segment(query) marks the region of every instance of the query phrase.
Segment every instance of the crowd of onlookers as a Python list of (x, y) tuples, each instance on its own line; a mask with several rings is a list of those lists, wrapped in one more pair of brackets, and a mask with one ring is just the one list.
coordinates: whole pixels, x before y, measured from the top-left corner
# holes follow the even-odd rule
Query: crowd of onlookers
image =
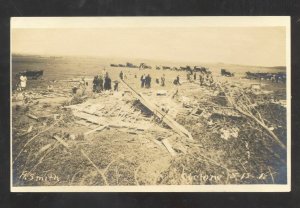
[[(192, 82), (192, 79), (195, 83), (198, 79), (199, 81), (200, 86), (212, 86), (214, 82), (213, 75), (209, 72), (196, 72), (190, 71), (188, 72), (187, 73), (187, 81), (188, 81)], [(94, 77), (93, 84), (93, 92), (99, 92), (103, 91), (112, 90), (112, 82), (108, 72), (106, 72), (103, 79), (103, 75), (98, 75)], [(150, 74), (143, 74), (140, 78), (141, 88), (151, 88), (152, 78)], [(155, 80), (156, 84), (158, 84), (163, 87), (166, 86), (166, 77), (164, 73), (160, 78), (156, 78)], [(174, 85), (181, 85), (180, 77), (178, 74), (173, 82)], [(118, 87), (119, 81), (115, 79), (113, 89), (114, 91), (118, 91)], [(127, 78), (125, 74), (124, 74), (122, 70), (119, 74), (119, 79), (123, 80)], [(137, 78), (136, 74), (134, 77)]]
[[(117, 80), (113, 81), (113, 88), (112, 85), (112, 80), (108, 72), (104, 69), (102, 73), (98, 75), (94, 76), (92, 84), (92, 91), (95, 93), (99, 93), (103, 91), (109, 91), (111, 90), (118, 91), (119, 85), (119, 81)], [(199, 79), (200, 86), (204, 85), (211, 86), (214, 82), (213, 78), (211, 73), (205, 72), (198, 72), (188, 71), (187, 74), (187, 80), (191, 82), (193, 78), (194, 82)], [(151, 88), (152, 76), (144, 74), (140, 78), (141, 88)], [(27, 78), (26, 76), (20, 75), (17, 85), (17, 90), (20, 91), (24, 90), (26, 88)], [(88, 84), (85, 80), (85, 78), (82, 78), (77, 86), (72, 87), (73, 93), (76, 93), (78, 89), (85, 91)], [(163, 87), (166, 86), (166, 78), (164, 73), (160, 78), (155, 79), (156, 84), (158, 84)], [(173, 82), (174, 85), (181, 85), (180, 77), (178, 74)], [(124, 74), (122, 70), (119, 74), (119, 79), (123, 80), (127, 78), (125, 74)], [(136, 74), (134, 77), (137, 78)]]
[[(93, 92), (99, 93), (99, 92), (112, 90), (112, 80), (111, 79), (108, 72), (104, 71), (106, 70), (104, 69), (103, 73), (99, 75), (94, 76), (93, 83)], [(120, 81), (116, 80), (114, 81), (113, 82), (114, 84), (113, 89), (114, 91), (118, 91), (118, 88), (119, 82)], [(121, 70), (120, 77), (122, 80), (124, 76), (124, 75), (122, 71)]]

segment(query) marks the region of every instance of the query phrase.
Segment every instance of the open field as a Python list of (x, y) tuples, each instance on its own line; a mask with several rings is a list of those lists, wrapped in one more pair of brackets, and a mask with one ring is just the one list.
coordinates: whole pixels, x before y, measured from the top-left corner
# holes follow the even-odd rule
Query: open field
[[(185, 71), (180, 71), (111, 67), (111, 63), (127, 63), (126, 59), (105, 58), (14, 56), (12, 60), (12, 140), (13, 186), (60, 186), (71, 185), (75, 186), (108, 185), (186, 185), (213, 184), (283, 184), (287, 183), (286, 162), (286, 142), (287, 138), (286, 113), (286, 83), (273, 83), (268, 80), (249, 80), (244, 78), (245, 72), (286, 72), (282, 68), (244, 66), (216, 63), (181, 63), (145, 60), (127, 60), (132, 63), (137, 64), (144, 62), (153, 67), (162, 65), (167, 66), (204, 66), (210, 69), (216, 83), (213, 87), (199, 84), (199, 79), (188, 81)], [(121, 69), (127, 77), (119, 83), (119, 92), (92, 93), (92, 77), (101, 73), (104, 67), (113, 81), (118, 79)], [(22, 93), (16, 92), (14, 74), (26, 70), (45, 70), (42, 79), (28, 80), (28, 88)], [(83, 76), (88, 83), (86, 91), (81, 95), (74, 95), (71, 90)], [(150, 74), (152, 78), (151, 89), (140, 88), (140, 76)], [(224, 77), (220, 75), (221, 67), (235, 73), (235, 77)], [(167, 78), (165, 88), (154, 82), (163, 75)], [(181, 85), (174, 85), (173, 80), (180, 75)], [(179, 132), (189, 131), (190, 137)], [(259, 89), (254, 92), (252, 87), (259, 85)], [(53, 85), (53, 90), (47, 90), (48, 85)], [(157, 110), (149, 109), (151, 105)]]

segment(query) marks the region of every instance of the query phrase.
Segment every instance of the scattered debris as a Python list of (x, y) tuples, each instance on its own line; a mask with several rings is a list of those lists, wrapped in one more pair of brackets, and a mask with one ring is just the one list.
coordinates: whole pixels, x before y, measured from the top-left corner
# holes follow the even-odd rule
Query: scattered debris
[(131, 90), (134, 96), (135, 97), (144, 105), (150, 110), (160, 119), (164, 122), (177, 133), (182, 136), (187, 138), (191, 140), (193, 140), (192, 136), (184, 127), (179, 124), (173, 119), (168, 115), (163, 112), (150, 102), (144, 97), (138, 93), (132, 88), (123, 80), (122, 80), (125, 85)]
[[(285, 182), (284, 173), (279, 172), (286, 161), (285, 147), (286, 135), (286, 102), (283, 91), (272, 91), (263, 84), (252, 81), (242, 83), (220, 76), (215, 79), (214, 85), (201, 85), (195, 81), (186, 81), (181, 79), (181, 84), (168, 89), (169, 82), (166, 78), (166, 86), (137, 91), (137, 86), (128, 79), (119, 82), (119, 92), (90, 93), (87, 86), (84, 92), (79, 87), (73, 95), (71, 89), (80, 78), (47, 83), (37, 89), (20, 92), (13, 92), (12, 98), (13, 114), (13, 141), (15, 150), (13, 156), (14, 177), (19, 179), (23, 169), (41, 174), (50, 168), (62, 179), (56, 184), (44, 181), (33, 182), (17, 180), (13, 183), (25, 185), (114, 185), (219, 184), (252, 184)], [(269, 178), (263, 180), (259, 178), (262, 173), (269, 173)], [(244, 173), (251, 174), (250, 178), (245, 179)], [(127, 73), (128, 77), (136, 75)]]
[(84, 133), (85, 136), (90, 134), (96, 131), (100, 131), (108, 127), (106, 126), (101, 126), (99, 127)]
[(161, 140), (163, 141), (161, 141), (172, 156), (176, 156), (176, 152), (172, 149), (172, 147), (167, 138), (163, 139)]

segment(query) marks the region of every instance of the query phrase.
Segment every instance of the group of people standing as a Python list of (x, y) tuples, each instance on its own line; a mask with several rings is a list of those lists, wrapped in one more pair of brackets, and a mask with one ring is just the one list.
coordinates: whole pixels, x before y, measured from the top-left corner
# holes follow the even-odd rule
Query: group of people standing
[(151, 88), (151, 79), (152, 79), (149, 73), (147, 76), (144, 74), (141, 76), (141, 87), (144, 88), (144, 87), (147, 88)]
[[(112, 88), (112, 82), (110, 77), (108, 73), (109, 72), (106, 72), (104, 78), (104, 80), (102, 75), (98, 75), (94, 77), (93, 82), (93, 92), (97, 92), (98, 93), (103, 91), (111, 90)], [(118, 81), (115, 81), (114, 90), (117, 91), (118, 91)]]
[[(151, 88), (151, 81), (152, 79), (149, 73), (147, 76), (144, 74), (143, 74), (140, 79), (141, 83), (141, 87), (144, 88)], [(160, 79), (160, 85), (164, 87), (165, 85), (165, 74), (163, 74), (163, 75)], [(156, 81), (157, 84), (159, 84), (159, 78), (157, 78)]]
[[(93, 82), (93, 92), (100, 92), (104, 90), (111, 90), (112, 88), (111, 79), (106, 71), (104, 78), (104, 80), (102, 76), (102, 75), (95, 76)], [(195, 82), (197, 80), (197, 76), (199, 78), (200, 86), (206, 85), (207, 86), (212, 86), (214, 82), (214, 81), (213, 77), (211, 73), (203, 72), (199, 72), (199, 77), (196, 72), (191, 72), (187, 73), (187, 80), (192, 82), (192, 78)], [(149, 75), (143, 74), (140, 78), (141, 84), (141, 88), (151, 88), (151, 83), (152, 77)], [(165, 75), (164, 73), (162, 77), (156, 79), (156, 83), (161, 85), (163, 87), (165, 86), (165, 82), (166, 80)], [(173, 84), (177, 85), (181, 85), (180, 80), (179, 74), (173, 82)], [(126, 77), (122, 71), (119, 73), (119, 77), (122, 81)], [(118, 91), (118, 81), (114, 81), (114, 91)], [(136, 79), (136, 74), (135, 77)]]
[[(201, 71), (200, 73), (199, 71), (199, 80), (200, 86), (206, 85), (207, 86), (213, 86), (214, 82), (214, 80), (212, 74), (209, 72), (205, 72)], [(197, 80), (197, 73), (195, 72), (188, 72), (187, 75), (187, 80), (191, 83), (193, 78), (194, 82)], [(178, 85), (180, 85), (180, 81), (179, 74), (173, 82), (173, 84)]]
[[(192, 76), (195, 82), (197, 78), (197, 74), (198, 73), (194, 72), (191, 71), (187, 73), (187, 79), (188, 81), (192, 81)], [(202, 71), (200, 74), (201, 76)]]

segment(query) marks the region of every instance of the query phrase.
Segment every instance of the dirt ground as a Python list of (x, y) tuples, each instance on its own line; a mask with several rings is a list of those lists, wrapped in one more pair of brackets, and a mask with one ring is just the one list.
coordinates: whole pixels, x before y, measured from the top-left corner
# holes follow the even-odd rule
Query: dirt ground
[[(223, 77), (219, 74), (220, 66), (216, 65), (211, 68), (215, 82), (225, 87), (224, 92), (229, 96), (235, 97), (238, 93), (247, 94), (255, 105), (250, 111), (251, 115), (259, 116), (269, 130), (265, 129), (254, 120), (235, 110), (218, 87), (200, 86), (198, 78), (189, 82), (186, 78), (186, 72), (163, 70), (143, 70), (127, 68), (112, 68), (106, 63), (99, 64), (95, 61), (78, 62), (65, 60), (54, 60), (35, 58), (19, 59), (13, 63), (13, 75), (19, 71), (27, 69), (45, 69), (45, 74), (42, 79), (29, 80), (27, 89), (21, 93), (12, 88), (12, 148), (13, 186), (61, 186), (70, 185), (75, 186), (108, 185), (114, 186), (125, 185), (169, 185), (230, 184), (283, 184), (287, 182), (286, 173), (286, 149), (277, 144), (286, 145), (287, 136), (286, 117), (286, 88), (284, 83), (273, 83), (267, 80), (250, 80), (243, 78), (243, 74), (236, 65), (230, 69), (236, 73), (236, 77)], [(126, 76), (124, 81), (145, 98), (189, 131), (193, 137), (192, 141), (179, 135), (139, 101), (125, 84), (120, 83), (118, 92), (92, 93), (92, 77), (102, 72), (104, 66), (114, 81), (122, 70)], [(72, 89), (84, 75), (88, 84), (84, 93), (73, 95)], [(152, 78), (152, 85), (150, 89), (140, 88), (140, 78), (142, 74), (150, 74)], [(166, 87), (155, 83), (155, 78), (160, 78), (163, 73), (166, 77)], [(275, 69), (267, 68), (245, 67), (250, 70), (277, 72)], [(182, 85), (174, 85), (173, 81), (178, 74)], [(251, 89), (253, 85), (259, 85), (260, 89), (254, 93)], [(274, 133), (280, 141), (276, 141), (269, 131)], [(46, 89), (50, 85), (54, 87), (50, 90)]]

